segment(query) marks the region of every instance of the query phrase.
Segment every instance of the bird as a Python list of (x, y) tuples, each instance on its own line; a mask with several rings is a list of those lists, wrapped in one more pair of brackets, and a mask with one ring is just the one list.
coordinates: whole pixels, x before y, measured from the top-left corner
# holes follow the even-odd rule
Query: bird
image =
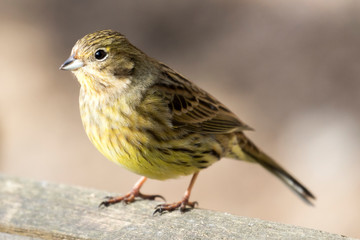
[(160, 195), (145, 195), (139, 191), (147, 179), (163, 180), (193, 175), (182, 199), (178, 202), (157, 204), (154, 214), (175, 211), (185, 212), (195, 207), (198, 203), (190, 200), (190, 194), (200, 171), (223, 158), (230, 158), (258, 164), (280, 179), (284, 183), (305, 202), (312, 205), (315, 197), (310, 191), (272, 158), (255, 145), (243, 132), (254, 130), (242, 121), (227, 107), (210, 94), (165, 64), (151, 57), (130, 43), (123, 34), (112, 30), (102, 30), (86, 35), (77, 41), (72, 50), (69, 58), (61, 65), (60, 69), (71, 71), (76, 77), (80, 84), (79, 105), (82, 122), (88, 137), (95, 147), (108, 159), (141, 176), (132, 189), (123, 196), (106, 197), (98, 206), (105, 207), (121, 202), (130, 203), (138, 199), (147, 199), (164, 198)]

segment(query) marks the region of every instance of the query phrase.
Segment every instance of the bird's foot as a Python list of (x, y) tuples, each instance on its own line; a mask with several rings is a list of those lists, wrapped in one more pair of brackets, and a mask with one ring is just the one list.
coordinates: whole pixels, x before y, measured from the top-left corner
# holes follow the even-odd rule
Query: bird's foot
[[(193, 201), (195, 202), (191, 202), (186, 198), (185, 198), (181, 201), (170, 204), (160, 204), (155, 207), (156, 210), (154, 211), (153, 215), (155, 215), (157, 213), (161, 214), (160, 215), (166, 212), (171, 212), (175, 210), (179, 209), (181, 213), (183, 213), (190, 210), (191, 209), (195, 208), (198, 203), (199, 202)], [(189, 208), (186, 207), (188, 206)]]
[(134, 202), (135, 200), (135, 198), (139, 198), (149, 200), (154, 200), (157, 198), (159, 198), (165, 201), (165, 198), (160, 195), (146, 195), (141, 193), (135, 189), (123, 196), (114, 197), (110, 196), (104, 197), (107, 199), (100, 203), (99, 207), (107, 207), (114, 204), (121, 202), (125, 203), (123, 204), (128, 204)]

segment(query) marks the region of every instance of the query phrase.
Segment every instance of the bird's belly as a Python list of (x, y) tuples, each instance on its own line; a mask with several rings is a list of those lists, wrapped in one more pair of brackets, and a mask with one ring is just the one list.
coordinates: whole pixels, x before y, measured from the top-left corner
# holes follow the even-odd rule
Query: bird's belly
[(175, 178), (192, 174), (211, 165), (222, 157), (218, 152), (220, 147), (214, 141), (208, 144), (197, 142), (199, 137), (193, 136), (161, 142), (155, 142), (147, 133), (135, 128), (123, 127), (115, 129), (112, 128), (102, 129), (93, 125), (89, 126), (85, 126), (88, 137), (95, 146), (105, 157), (114, 162), (121, 165), (130, 171), (149, 178), (162, 180), (163, 179)]
[[(147, 135), (124, 128), (123, 128), (120, 130), (109, 130), (100, 134), (87, 131), (91, 141), (102, 154), (110, 160), (121, 165), (127, 169), (140, 175), (155, 179), (162, 179), (175, 178), (180, 176), (189, 175), (209, 166), (214, 162), (219, 159), (210, 153), (212, 151), (207, 151), (208, 154), (202, 154), (199, 152), (191, 150), (191, 145), (189, 149), (182, 142), (181, 145), (172, 143), (158, 143), (155, 145), (149, 143)], [(135, 134), (138, 139), (133, 138)]]
[[(119, 114), (112, 118), (109, 117), (111, 112), (107, 111), (103, 108), (98, 111), (81, 101), (80, 107), (83, 124), (86, 132), (90, 140), (95, 146), (105, 157), (114, 162), (121, 165), (127, 169), (140, 175), (155, 179), (167, 179), (191, 174), (209, 166), (221, 157), (221, 148), (215, 140), (210, 138), (204, 140), (203, 136), (195, 134), (186, 136), (179, 136), (164, 125), (146, 125), (147, 121), (140, 119), (139, 116), (126, 116), (123, 114)], [(164, 140), (163, 136), (172, 136), (171, 138)]]

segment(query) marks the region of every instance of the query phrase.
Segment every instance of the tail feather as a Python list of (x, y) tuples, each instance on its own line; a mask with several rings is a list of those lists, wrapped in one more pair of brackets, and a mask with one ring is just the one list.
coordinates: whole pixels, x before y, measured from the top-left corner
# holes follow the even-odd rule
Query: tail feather
[(296, 194), (304, 201), (309, 205), (313, 205), (312, 201), (310, 201), (315, 199), (315, 196), (302, 184), (281, 167), (277, 166), (276, 167), (272, 165), (262, 161), (258, 161), (262, 166), (268, 170), (282, 181)]
[(296, 194), (309, 205), (313, 205), (311, 200), (315, 200), (315, 196), (302, 184), (297, 180), (283, 168), (278, 164), (270, 157), (257, 148), (256, 145), (251, 142), (243, 133), (239, 133), (237, 136), (239, 144), (243, 153), (239, 155), (245, 155), (249, 158), (243, 160), (249, 160), (258, 163), (266, 169), (276, 176), (283, 182)]

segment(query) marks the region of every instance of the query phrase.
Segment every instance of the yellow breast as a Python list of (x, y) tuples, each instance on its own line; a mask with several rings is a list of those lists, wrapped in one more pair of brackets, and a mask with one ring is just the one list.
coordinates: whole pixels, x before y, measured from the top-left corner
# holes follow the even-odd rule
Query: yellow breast
[[(142, 103), (142, 107), (135, 108), (129, 105), (124, 97), (119, 97), (110, 101), (93, 97), (91, 98), (81, 93), (80, 96), (80, 109), (82, 121), (86, 132), (90, 140), (100, 152), (110, 160), (140, 175), (156, 179), (161, 179), (174, 178), (183, 175), (188, 175), (208, 166), (218, 159), (210, 154), (203, 154), (203, 152), (208, 152), (209, 146), (204, 146), (199, 148), (199, 136), (192, 135), (182, 138), (177, 138), (176, 133), (172, 129), (165, 112), (161, 112), (160, 105), (156, 104), (157, 99), (152, 99)], [(163, 116), (163, 120), (153, 119), (150, 114), (154, 112)], [(200, 159), (195, 157), (204, 156)]]

